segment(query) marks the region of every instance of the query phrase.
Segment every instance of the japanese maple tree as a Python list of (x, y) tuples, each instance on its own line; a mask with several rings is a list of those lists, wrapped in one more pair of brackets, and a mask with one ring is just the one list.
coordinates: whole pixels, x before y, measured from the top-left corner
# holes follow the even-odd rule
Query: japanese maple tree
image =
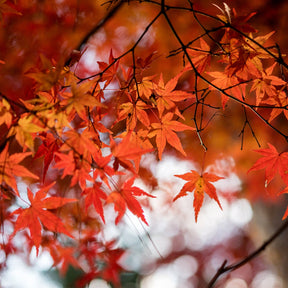
[[(229, 175), (216, 165), (217, 159), (224, 157), (234, 157), (235, 171), (243, 183), (242, 197), (252, 199), (260, 190), (263, 197), (269, 200), (281, 199), (288, 191), (287, 69), (286, 52), (277, 44), (277, 32), (256, 29), (253, 24), (254, 12), (236, 11), (232, 4), (217, 4), (186, 1), (169, 0), (51, 1), (0, 1), (0, 180), (1, 248), (5, 255), (0, 269), (4, 269), (11, 254), (25, 254), (28, 259), (33, 248), (38, 256), (45, 251), (50, 254), (54, 265), (64, 277), (70, 265), (82, 272), (81, 276), (73, 285), (83, 287), (95, 278), (102, 278), (116, 286), (121, 286), (121, 272), (125, 270), (119, 260), (125, 253), (125, 247), (119, 247), (116, 239), (105, 240), (106, 225), (121, 225), (125, 217), (135, 217), (147, 230), (150, 223), (148, 216), (157, 195), (158, 182), (153, 165), (145, 165), (145, 159), (152, 159), (153, 164), (162, 162), (166, 155), (172, 155), (180, 161), (190, 161), (196, 167), (166, 180), (182, 183), (179, 191), (168, 191), (165, 199), (172, 206), (188, 198), (192, 198), (191, 216), (196, 222), (205, 215), (201, 209), (210, 198), (223, 210), (222, 200), (231, 196), (223, 194), (219, 188)], [(238, 268), (260, 253), (261, 249), (237, 265), (227, 266), (225, 261), (208, 285), (212, 286), (221, 274)], [(283, 220), (288, 216), (287, 210), (283, 214)], [(19, 241), (26, 244), (19, 248)]]

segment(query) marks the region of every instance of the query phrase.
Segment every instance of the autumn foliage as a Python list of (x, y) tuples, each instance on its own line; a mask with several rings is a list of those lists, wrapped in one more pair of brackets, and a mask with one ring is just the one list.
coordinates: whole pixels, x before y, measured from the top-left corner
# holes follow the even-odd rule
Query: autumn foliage
[[(288, 192), (287, 111), (287, 69), (286, 56), (275, 42), (274, 32), (263, 33), (252, 26), (254, 13), (244, 15), (227, 5), (210, 5), (205, 11), (188, 1), (132, 1), (78, 1), (77, 7), (69, 1), (0, 1), (0, 69), (1, 73), (0, 100), (0, 181), (1, 249), (5, 252), (6, 260), (20, 249), (16, 243), (17, 237), (24, 239), (26, 252), (36, 248), (37, 254), (47, 250), (51, 255), (55, 265), (64, 275), (70, 265), (85, 272), (77, 285), (82, 286), (98, 276), (119, 286), (121, 267), (117, 262), (125, 250), (118, 249), (115, 241), (106, 242), (100, 234), (107, 222), (106, 209), (113, 206), (115, 224), (119, 224), (128, 210), (146, 225), (150, 225), (145, 213), (157, 195), (153, 190), (158, 184), (149, 166), (142, 164), (146, 156), (151, 154), (155, 163), (168, 154), (197, 163), (199, 168), (174, 177), (184, 183), (180, 191), (171, 191), (169, 202), (184, 201), (183, 197), (193, 197), (195, 222), (200, 216), (204, 199), (207, 195), (222, 209), (220, 197), (214, 183), (225, 180), (226, 174), (214, 165), (216, 159), (232, 156), (235, 160), (235, 171), (242, 180), (245, 198), (254, 199), (259, 197), (274, 199)], [(119, 20), (128, 18), (127, 23)], [(288, 216), (286, 209), (283, 219)]]

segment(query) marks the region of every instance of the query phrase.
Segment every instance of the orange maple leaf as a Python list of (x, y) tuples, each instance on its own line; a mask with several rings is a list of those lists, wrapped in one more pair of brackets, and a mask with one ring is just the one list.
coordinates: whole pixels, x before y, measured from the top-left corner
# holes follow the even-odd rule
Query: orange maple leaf
[(0, 102), (0, 127), (3, 123), (4, 124), (9, 128), (11, 126), (13, 117), (11, 111), (11, 107), (7, 100), (6, 100), (3, 98)]
[[(111, 136), (111, 143), (110, 145), (112, 153), (115, 158), (115, 160), (113, 166), (114, 170), (117, 171), (119, 166), (119, 164), (124, 168), (129, 170), (134, 173), (138, 171), (141, 158), (142, 154), (145, 154), (152, 151), (154, 149), (145, 149), (145, 148), (144, 144), (143, 146), (139, 140), (137, 144), (137, 142), (134, 133), (130, 130), (125, 136), (123, 140), (117, 146), (115, 142)], [(135, 162), (135, 169), (133, 164), (131, 160)]]
[(189, 98), (193, 98), (192, 94), (179, 90), (174, 90), (177, 84), (178, 80), (184, 72), (180, 72), (179, 74), (167, 82), (165, 86), (162, 73), (160, 74), (160, 78), (158, 84), (154, 84), (153, 86), (156, 99), (157, 109), (158, 109), (160, 118), (161, 118), (163, 113), (166, 108), (167, 111), (171, 110), (173, 110), (176, 112), (173, 112), (179, 116), (179, 117), (183, 118), (183, 117), (179, 111), (175, 103), (186, 99)]
[(266, 100), (262, 101), (263, 105), (264, 103), (270, 105), (271, 105), (272, 110), (268, 121), (270, 122), (273, 120), (283, 112), (284, 116), (285, 114), (286, 119), (288, 119), (288, 110), (285, 108), (288, 107), (288, 100), (286, 95), (286, 91), (281, 89), (280, 91), (277, 91), (277, 93), (271, 97), (267, 98)]
[(152, 123), (151, 126), (153, 129), (148, 135), (148, 137), (152, 138), (152, 137), (156, 136), (156, 143), (158, 150), (159, 159), (161, 160), (162, 154), (166, 145), (167, 142), (176, 149), (184, 155), (186, 155), (185, 151), (184, 151), (181, 143), (177, 135), (174, 131), (195, 130), (195, 128), (189, 126), (177, 121), (173, 120), (172, 119), (174, 115), (173, 113), (169, 112), (163, 116), (160, 120), (162, 122), (156, 123)]
[(136, 84), (134, 88), (136, 91), (138, 87), (138, 92), (140, 97), (143, 97), (149, 100), (153, 90), (154, 82), (153, 84), (152, 79), (156, 76), (155, 75), (151, 76), (143, 77), (143, 78), (140, 83), (137, 83), (137, 86)]
[(222, 62), (226, 63), (228, 64), (224, 71), (230, 76), (228, 77), (235, 76), (245, 81), (251, 80), (251, 74), (253, 78), (257, 77), (261, 77), (261, 73), (259, 72), (263, 70), (261, 59), (257, 57), (257, 53), (248, 46), (246, 47), (245, 43), (242, 39), (238, 39), (232, 38), (230, 41), (223, 56)]
[(42, 230), (41, 224), (48, 230), (53, 232), (62, 233), (67, 235), (72, 238), (74, 237), (70, 234), (61, 221), (61, 219), (56, 216), (51, 212), (47, 209), (55, 209), (61, 207), (66, 204), (77, 201), (77, 199), (67, 199), (60, 197), (52, 197), (46, 198), (47, 192), (54, 184), (54, 182), (36, 192), (34, 195), (28, 187), (27, 192), (30, 203), (30, 208), (20, 208), (16, 210), (11, 214), (15, 215), (19, 215), (15, 223), (14, 230), (12, 237), (16, 234), (16, 232), (25, 228), (28, 228), (30, 232), (31, 238), (38, 252), (41, 243), (42, 237), (41, 229)]
[(189, 182), (185, 183), (180, 192), (176, 196), (173, 200), (174, 201), (183, 196), (187, 196), (187, 192), (194, 192), (194, 200), (193, 205), (195, 213), (195, 220), (197, 223), (198, 214), (203, 203), (204, 197), (204, 192), (206, 192), (210, 198), (215, 200), (221, 209), (222, 209), (220, 202), (216, 193), (216, 188), (209, 182), (215, 182), (224, 178), (208, 173), (204, 173), (203, 175), (199, 175), (197, 171), (191, 170), (191, 172), (185, 174), (179, 175), (173, 175)]
[(33, 115), (26, 113), (22, 114), (21, 118), (18, 120), (17, 125), (13, 125), (10, 130), (7, 136), (7, 137), (14, 136), (15, 134), (15, 138), (20, 145), (26, 150), (27, 146), (31, 151), (34, 151), (34, 140), (37, 132), (38, 133), (47, 130), (47, 128), (43, 127), (43, 125), (39, 119)]
[[(228, 46), (225, 46), (226, 53), (224, 53), (223, 62), (228, 64), (225, 70), (229, 76), (233, 75), (238, 77), (244, 80), (249, 80), (253, 77), (261, 78), (261, 74), (263, 71), (263, 66), (262, 59), (266, 59), (272, 57), (262, 48), (267, 40), (272, 36), (274, 32), (272, 32), (263, 36), (259, 36), (254, 39), (255, 43), (252, 42), (253, 40), (253, 34), (248, 35), (250, 39), (245, 39), (245, 41), (241, 38), (234, 38), (230, 39)], [(256, 45), (256, 43), (261, 44), (260, 46)]]
[(119, 64), (119, 61), (114, 60), (117, 58), (114, 58), (112, 50), (110, 52), (109, 58), (109, 62), (108, 64), (104, 62), (100, 61), (97, 61), (98, 64), (101, 71), (101, 81), (106, 81), (104, 87), (104, 89), (115, 79), (117, 72)]
[(118, 224), (121, 219), (124, 215), (126, 210), (126, 207), (135, 215), (141, 219), (144, 223), (148, 225), (148, 224), (144, 216), (144, 213), (142, 208), (135, 196), (147, 196), (153, 198), (155, 198), (155, 196), (149, 194), (137, 187), (131, 185), (134, 183), (135, 177), (133, 177), (124, 183), (119, 191), (113, 191), (107, 198), (107, 203), (114, 203), (114, 208), (117, 213), (118, 211), (118, 215), (115, 220), (115, 224)]
[(200, 46), (199, 48), (195, 47), (197, 48), (189, 48), (188, 52), (192, 59), (192, 61), (195, 67), (198, 71), (198, 73), (202, 74), (210, 63), (211, 59), (211, 54), (210, 50), (211, 50), (210, 46), (206, 43), (204, 39), (200, 38)]
[(37, 180), (40, 178), (34, 174), (28, 170), (28, 169), (23, 166), (19, 164), (22, 160), (33, 153), (29, 152), (21, 153), (17, 153), (10, 155), (9, 156), (8, 147), (8, 143), (0, 154), (0, 183), (4, 182), (8, 185), (15, 190), (16, 193), (19, 197), (19, 194), (17, 188), (17, 182), (16, 184), (15, 176), (24, 177), (29, 177), (33, 179)]
[(93, 86), (93, 82), (92, 81), (90, 82), (88, 81), (81, 84), (72, 83), (71, 86), (71, 92), (66, 92), (61, 94), (64, 99), (65, 100), (61, 101), (61, 105), (64, 107), (67, 114), (68, 115), (72, 114), (73, 115), (75, 111), (82, 119), (87, 121), (88, 116), (87, 115), (87, 109), (88, 107), (92, 109), (95, 107), (106, 107), (94, 97), (90, 91)]
[(286, 84), (286, 82), (278, 77), (276, 76), (271, 75), (275, 66), (278, 63), (274, 63), (273, 65), (269, 67), (264, 71), (262, 73), (262, 77), (254, 80), (250, 92), (255, 90), (256, 96), (256, 105), (258, 106), (262, 101), (265, 96), (270, 97), (272, 97), (277, 94), (277, 91), (275, 86), (282, 86)]
[[(244, 43), (243, 44), (245, 45), (245, 49), (248, 49), (250, 54), (253, 54), (255, 59), (260, 65), (261, 66), (256, 65), (259, 69), (260, 67), (259, 71), (263, 71), (262, 66), (262, 61), (261, 63), (260, 59), (269, 59), (271, 56), (268, 52), (260, 47), (260, 46), (264, 46), (265, 48), (265, 44), (268, 40), (275, 32), (276, 31), (271, 31), (271, 32), (267, 34), (262, 36), (258, 36), (254, 38), (252, 33), (248, 34), (250, 39), (246, 38)], [(271, 50), (269, 50), (270, 52), (278, 56), (278, 55)], [(251, 40), (249, 40), (253, 38), (254, 42)]]
[(91, 155), (91, 154), (96, 153), (99, 149), (97, 145), (96, 146), (93, 140), (94, 140), (95, 133), (86, 128), (85, 130), (81, 131), (81, 133), (78, 132), (74, 130), (69, 130), (63, 133), (63, 136), (66, 138), (64, 143), (59, 150), (64, 151), (70, 151), (72, 146), (75, 152), (76, 150), (75, 154), (83, 155), (82, 156), (82, 157), (87, 159), (87, 162)]
[(259, 153), (264, 156), (256, 161), (253, 166), (249, 169), (247, 173), (251, 172), (256, 170), (265, 169), (265, 186), (269, 184), (276, 174), (278, 172), (285, 183), (288, 184), (288, 152), (284, 152), (280, 153), (277, 150), (273, 145), (268, 143), (269, 148), (255, 150), (255, 152)]
[(36, 71), (32, 72), (27, 71), (26, 76), (31, 78), (33, 79), (38, 83), (37, 88), (38, 91), (50, 91), (50, 90), (53, 86), (61, 83), (60, 80), (62, 80), (67, 72), (70, 71), (65, 68), (66, 67), (63, 68), (60, 63), (60, 61), (57, 65), (54, 59), (50, 61), (44, 54), (40, 54), (40, 59), (42, 64), (42, 68), (41, 70), (37, 69)]
[(151, 107), (139, 99), (135, 99), (137, 98), (136, 93), (136, 91), (133, 91), (129, 97), (130, 102), (126, 102), (120, 105), (121, 112), (120, 110), (119, 115), (117, 122), (126, 119), (126, 125), (128, 130), (133, 130), (136, 126), (138, 120), (144, 125), (147, 127), (150, 125), (150, 121), (148, 115), (145, 111), (145, 109), (147, 109), (151, 108)]
[[(217, 87), (210, 86), (211, 91), (212, 90), (217, 90), (217, 88), (223, 90), (227, 93), (232, 95), (232, 96), (241, 100), (243, 100), (245, 93), (245, 88), (246, 84), (242, 84), (238, 77), (234, 76), (230, 76), (223, 72), (219, 72), (218, 71), (214, 72), (205, 72), (208, 74), (214, 78), (216, 78), (210, 82)], [(225, 106), (229, 98), (229, 97), (222, 93), (222, 106), (225, 110)]]

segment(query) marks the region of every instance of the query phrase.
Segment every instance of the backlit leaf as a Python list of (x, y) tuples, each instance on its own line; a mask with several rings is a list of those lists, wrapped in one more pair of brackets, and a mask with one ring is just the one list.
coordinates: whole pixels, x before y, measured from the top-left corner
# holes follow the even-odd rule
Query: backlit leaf
[(284, 180), (287, 185), (288, 183), (288, 152), (284, 152), (280, 153), (277, 150), (272, 144), (268, 143), (268, 148), (255, 150), (255, 152), (259, 153), (264, 157), (262, 157), (255, 162), (253, 166), (249, 169), (247, 173), (251, 172), (256, 170), (265, 169), (265, 179), (268, 185), (278, 172), (283, 180)]
[(77, 201), (77, 199), (67, 199), (60, 197), (47, 197), (47, 192), (54, 184), (54, 183), (37, 191), (34, 195), (29, 188), (27, 189), (28, 197), (31, 205), (27, 208), (20, 208), (14, 211), (13, 214), (18, 216), (15, 224), (13, 236), (20, 230), (27, 228), (29, 229), (31, 238), (33, 242), (36, 247), (38, 253), (41, 242), (43, 230), (42, 225), (48, 230), (54, 232), (59, 233), (63, 233), (70, 237), (74, 238), (70, 233), (65, 227), (60, 218), (59, 218), (47, 209), (56, 209), (63, 206), (68, 203), (71, 203)]
[(204, 173), (203, 175), (199, 175), (197, 171), (191, 170), (191, 172), (181, 175), (175, 175), (175, 176), (189, 182), (184, 184), (180, 192), (173, 200), (174, 202), (179, 198), (187, 195), (187, 192), (194, 192), (194, 200), (193, 205), (195, 213), (195, 221), (197, 222), (198, 215), (203, 203), (204, 197), (204, 193), (208, 194), (211, 199), (215, 200), (221, 209), (222, 209), (220, 202), (216, 193), (216, 188), (209, 182), (215, 182), (224, 178), (208, 173)]

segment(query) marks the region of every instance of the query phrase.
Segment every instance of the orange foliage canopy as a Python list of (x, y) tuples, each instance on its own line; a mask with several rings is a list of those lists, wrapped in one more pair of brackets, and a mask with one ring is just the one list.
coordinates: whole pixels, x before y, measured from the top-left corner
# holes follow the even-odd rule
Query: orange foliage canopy
[[(287, 152), (279, 153), (287, 150), (287, 63), (279, 47), (273, 43), (272, 34), (259, 35), (250, 23), (254, 13), (240, 16), (225, 4), (224, 8), (212, 5), (203, 11), (189, 1), (114, 0), (110, 1), (0, 1), (0, 75), (0, 130), (0, 200), (1, 226), (8, 222), (14, 230), (2, 247), (12, 247), (14, 237), (26, 237), (28, 252), (34, 246), (48, 250), (63, 274), (67, 269), (67, 263), (79, 267), (85, 266), (86, 276), (81, 285), (99, 275), (117, 284), (121, 268), (116, 262), (122, 253), (113, 246), (114, 242), (98, 244), (105, 220), (106, 206), (114, 205), (116, 225), (129, 210), (148, 226), (143, 207), (149, 207), (148, 197), (157, 197), (149, 187), (155, 187), (155, 177), (148, 177), (152, 172), (143, 174), (142, 159), (148, 154), (153, 156), (155, 161), (161, 161), (166, 153), (202, 164), (213, 164), (220, 154), (234, 157), (238, 174), (245, 176), (247, 171), (265, 170), (265, 180), (257, 185), (264, 190), (272, 185), (279, 191), (287, 192), (288, 176)], [(218, 175), (201, 170), (174, 176), (188, 181), (181, 190), (173, 192), (174, 200), (193, 192), (195, 218), (196, 222), (206, 192), (221, 207), (216, 188), (210, 183), (223, 179), (221, 171)], [(259, 144), (269, 148), (255, 150), (263, 156), (253, 165), (255, 154), (250, 152)], [(96, 259), (105, 263), (109, 268), (100, 271)], [(137, 187), (136, 180), (145, 182), (147, 188)], [(249, 185), (250, 175), (241, 177)], [(96, 256), (92, 262), (89, 252)], [(283, 180), (275, 177), (277, 171)], [(96, 245), (90, 252), (91, 242)], [(117, 251), (113, 258), (110, 251)], [(10, 248), (4, 251), (9, 256)], [(30, 231), (23, 234), (20, 230)], [(253, 191), (244, 191), (253, 195)]]

